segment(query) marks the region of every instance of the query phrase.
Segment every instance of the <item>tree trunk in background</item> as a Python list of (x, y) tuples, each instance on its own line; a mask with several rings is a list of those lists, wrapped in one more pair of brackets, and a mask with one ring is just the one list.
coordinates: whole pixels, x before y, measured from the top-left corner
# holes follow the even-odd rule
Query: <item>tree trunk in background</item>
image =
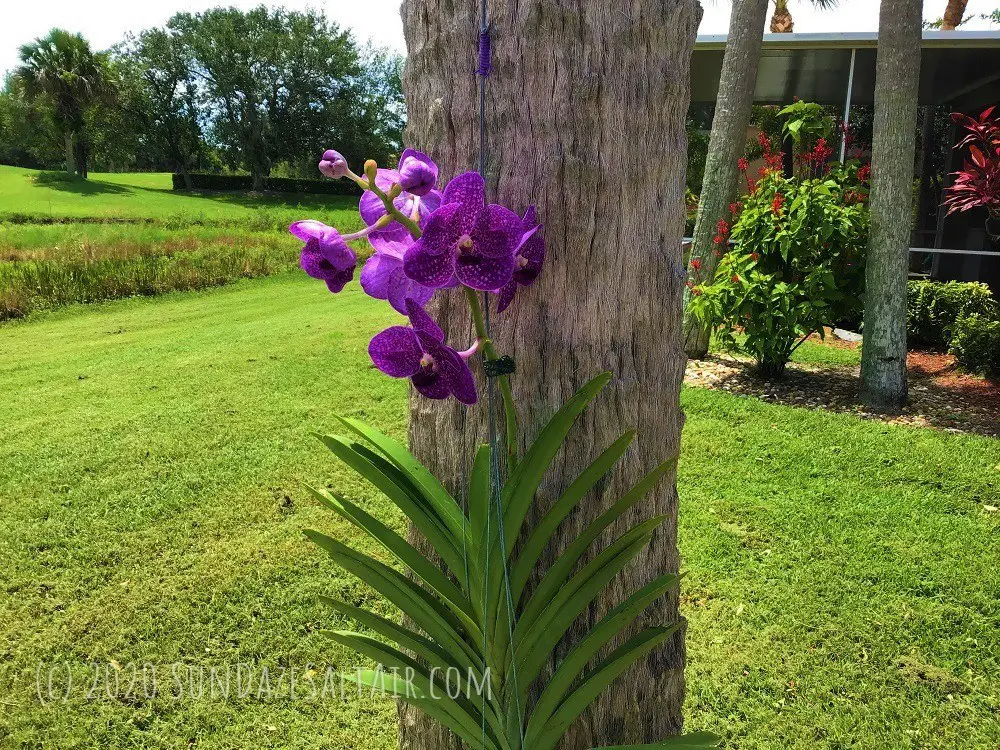
[[(565, 522), (553, 548), (542, 557), (540, 570), (643, 473), (678, 452), (683, 416), (678, 399), (686, 362), (681, 345), (682, 254), (686, 152), (685, 121), (690, 99), (690, 58), (701, 13), (697, 0), (634, 0), (626, 6), (595, 0), (527, 0), (516, 4), (490, 0), (494, 69), (487, 81), (487, 182), (489, 198), (519, 211), (534, 203), (544, 224), (548, 253), (543, 273), (493, 325), (498, 349), (515, 357), (518, 367), (512, 383), (521, 418), (520, 445), (530, 443), (546, 420), (585, 382), (606, 369), (616, 377), (574, 427), (565, 451), (546, 478), (527, 521), (529, 529), (580, 470), (623, 431), (636, 426), (641, 438), (600, 490)], [(478, 148), (478, 81), (475, 75), (480, 4), (474, 0), (404, 0), (402, 9), (408, 53), (404, 83), (409, 115), (408, 144), (433, 154), (446, 178), (476, 167)], [(660, 739), (680, 731), (684, 686), (684, 642), (683, 633), (619, 680), (570, 731), (565, 750)], [(473, 447), (485, 439), (486, 403), (471, 408), (413, 397), (410, 410), (410, 445), (416, 455), (455, 492), (470, 469)], [(658, 513), (669, 516), (649, 547), (583, 617), (590, 626), (621, 600), (622, 592), (678, 568), (676, 476), (672, 473), (616, 529)], [(418, 711), (400, 705), (400, 747), (409, 750), (438, 750), (461, 746)], [(452, 343), (469, 342), (474, 336), (463, 294), (439, 291), (429, 309)], [(641, 624), (677, 621), (679, 597), (673, 593), (649, 609)], [(583, 631), (578, 622), (563, 647), (563, 652)]]
[(787, 6), (787, 0), (776, 0), (775, 9), (770, 22), (770, 33), (792, 33), (794, 30), (794, 23), (793, 18)]
[(877, 64), (872, 165), (871, 226), (867, 264), (862, 369), (862, 401), (875, 409), (892, 411), (903, 407), (907, 396), (906, 361), (906, 290), (915, 147), (922, 29), (922, 0), (883, 0), (881, 6)]
[(74, 142), (74, 137), (72, 131), (67, 130), (64, 136), (64, 152), (67, 176), (72, 177), (75, 175), (75, 166), (76, 158)]
[(943, 22), (941, 28), (942, 31), (953, 31), (962, 23), (969, 0), (948, 0), (947, 6), (943, 16)]
[[(696, 283), (713, 279), (718, 262), (713, 241), (719, 220), (729, 217), (728, 206), (735, 198), (739, 176), (737, 160), (744, 155), (751, 116), (758, 67), (769, 0), (737, 0), (733, 7), (719, 90), (706, 161), (705, 174), (695, 227), (691, 258), (700, 260), (700, 271), (688, 266), (689, 277)], [(684, 324), (684, 348), (690, 358), (700, 359), (706, 355), (709, 347), (711, 326), (686, 313)], [(690, 294), (686, 288), (685, 302)]]

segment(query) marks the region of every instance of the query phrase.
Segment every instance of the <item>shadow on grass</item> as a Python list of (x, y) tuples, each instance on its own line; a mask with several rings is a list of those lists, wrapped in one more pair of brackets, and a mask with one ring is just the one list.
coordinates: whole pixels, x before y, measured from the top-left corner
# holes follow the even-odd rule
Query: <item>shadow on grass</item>
[(130, 187), (98, 180), (88, 179), (76, 176), (72, 177), (63, 172), (40, 172), (34, 179), (35, 183), (49, 188), (82, 196), (113, 194), (130, 194), (135, 191)]
[(1000, 400), (985, 399), (965, 389), (950, 387), (910, 370), (910, 401), (900, 414), (880, 414), (871, 412), (861, 404), (859, 397), (859, 367), (845, 366), (810, 369), (792, 362), (781, 380), (765, 380), (760, 378), (749, 364), (723, 356), (714, 355), (702, 363), (693, 364), (696, 370), (710, 362), (719, 365), (712, 380), (698, 382), (688, 379), (689, 384), (757, 398), (770, 403), (851, 414), (869, 419), (996, 437), (1000, 435)]

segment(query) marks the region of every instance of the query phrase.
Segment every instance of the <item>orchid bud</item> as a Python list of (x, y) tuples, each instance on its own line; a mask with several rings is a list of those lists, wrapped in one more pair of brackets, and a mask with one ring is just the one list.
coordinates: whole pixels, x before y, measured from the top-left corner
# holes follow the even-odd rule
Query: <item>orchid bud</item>
[(321, 173), (326, 176), (334, 179), (338, 179), (346, 176), (349, 171), (349, 167), (345, 158), (338, 152), (332, 149), (325, 151), (318, 166)]
[(395, 183), (389, 188), (388, 195), (390, 199), (394, 199), (400, 195), (403, 191), (403, 186), (399, 183)]
[(364, 165), (364, 172), (368, 179), (370, 184), (375, 185), (378, 170), (378, 166), (376, 161), (372, 159), (368, 159)]
[(438, 177), (438, 169), (436, 165), (426, 154), (412, 149), (405, 149), (399, 164), (400, 183), (403, 190), (417, 196), (422, 196), (426, 195), (435, 188)]

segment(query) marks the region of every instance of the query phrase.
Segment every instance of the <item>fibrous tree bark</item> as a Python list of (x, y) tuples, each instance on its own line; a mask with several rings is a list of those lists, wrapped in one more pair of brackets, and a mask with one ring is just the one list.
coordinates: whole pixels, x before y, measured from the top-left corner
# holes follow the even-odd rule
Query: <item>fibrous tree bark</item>
[[(541, 568), (605, 508), (606, 502), (660, 462), (678, 454), (683, 415), (678, 402), (685, 363), (681, 342), (681, 308), (684, 273), (681, 252), (686, 154), (685, 120), (690, 98), (690, 58), (701, 13), (697, 0), (632, 0), (626, 4), (589, 0), (527, 0), (514, 4), (491, 0), (488, 9), (493, 41), (493, 70), (487, 81), (486, 176), (489, 198), (519, 211), (534, 203), (544, 224), (548, 255), (538, 283), (520, 293), (512, 308), (493, 319), (496, 347), (517, 360), (513, 387), (521, 418), (519, 440), (523, 448), (552, 413), (591, 377), (607, 369), (616, 378), (573, 429), (565, 451), (544, 482), (532, 513), (537, 518), (589, 461), (626, 429), (636, 427), (641, 438), (619, 467), (564, 525), (564, 534), (541, 560)], [(407, 143), (433, 155), (447, 177), (476, 167), (479, 144), (479, 83), (475, 75), (480, 6), (476, 0), (404, 0), (402, 9), (408, 53), (404, 83), (409, 115)], [(661, 739), (680, 730), (683, 695), (684, 642), (682, 633), (620, 680), (568, 734), (566, 750)], [(471, 465), (473, 448), (485, 439), (486, 403), (470, 408), (412, 397), (409, 444), (416, 455), (456, 493)], [(645, 552), (583, 617), (592, 623), (620, 601), (621, 591), (678, 568), (676, 477), (671, 473), (621, 525), (661, 513), (669, 517)], [(400, 706), (400, 747), (409, 750), (438, 750), (460, 746), (417, 711)], [(465, 298), (458, 292), (439, 292), (429, 308), (452, 342), (471, 341), (473, 334)], [(673, 593), (649, 609), (642, 624), (672, 622), (678, 619), (678, 597)], [(580, 631), (572, 630), (565, 645), (567, 649)]]
[(877, 59), (872, 159), (871, 228), (867, 262), (861, 399), (872, 408), (891, 411), (903, 407), (907, 396), (906, 361), (906, 295), (911, 217), (922, 28), (922, 0), (882, 0)]
[[(751, 115), (759, 60), (769, 0), (736, 0), (733, 6), (716, 107), (709, 144), (703, 185), (694, 232), (691, 258), (700, 268), (689, 265), (689, 277), (693, 280), (711, 281), (718, 263), (717, 249), (713, 241), (719, 221), (728, 216), (728, 207), (736, 195), (739, 176), (737, 161), (744, 154)], [(684, 349), (690, 358), (701, 359), (708, 353), (710, 335), (710, 325), (685, 312), (684, 331)], [(690, 292), (685, 289), (685, 300)]]
[(947, 6), (943, 16), (943, 20), (941, 28), (942, 31), (953, 31), (963, 22), (966, 9), (968, 4), (968, 0), (948, 0)]

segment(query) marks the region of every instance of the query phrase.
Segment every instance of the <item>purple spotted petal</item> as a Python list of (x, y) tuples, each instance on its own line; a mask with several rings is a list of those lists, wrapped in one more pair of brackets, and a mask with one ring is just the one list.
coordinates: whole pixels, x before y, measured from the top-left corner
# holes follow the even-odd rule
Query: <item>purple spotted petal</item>
[(387, 298), (391, 306), (400, 313), (406, 314), (406, 302), (412, 301), (422, 308), (433, 297), (434, 289), (422, 285), (408, 278), (403, 272), (401, 260), (398, 266), (391, 272), (387, 292)]
[(498, 258), (489, 258), (466, 254), (458, 255), (455, 266), (455, 275), (461, 283), (473, 289), (484, 291), (493, 291), (506, 285), (512, 278), (515, 262), (513, 256), (509, 256)]
[(502, 313), (509, 307), (515, 296), (517, 284), (513, 278), (510, 281), (497, 291), (496, 309), (498, 313)]
[(437, 360), (439, 370), (447, 381), (452, 394), (462, 403), (466, 405), (474, 405), (477, 401), (477, 395), (474, 378), (471, 370), (465, 360), (460, 357), (454, 350), (446, 347)]
[(426, 311), (413, 300), (408, 299), (405, 304), (406, 306), (406, 312), (414, 329), (419, 333), (430, 338), (439, 343), (444, 341), (444, 334), (441, 328), (437, 325)]
[(401, 268), (401, 261), (389, 255), (376, 253), (367, 260), (361, 272), (360, 282), (365, 293), (374, 298), (384, 300), (388, 299), (390, 279), (393, 271)]
[(306, 240), (300, 258), (300, 265), (309, 276), (325, 281), (330, 291), (336, 293), (340, 292), (348, 282), (352, 280), (357, 262), (356, 256), (339, 234), (336, 229), (312, 220), (296, 222), (289, 229), (295, 236)]
[(438, 177), (438, 167), (427, 155), (421, 152), (407, 148), (403, 153), (400, 159), (399, 166), (400, 183), (403, 190), (417, 196), (427, 195), (436, 185)]
[(524, 232), (521, 218), (505, 207), (491, 203), (477, 214), (473, 231), (476, 254), (494, 258), (513, 256), (522, 239)]
[(516, 267), (513, 277), (516, 282), (524, 286), (529, 286), (534, 283), (543, 266), (545, 255), (545, 241), (540, 226), (536, 226), (528, 231), (524, 236), (520, 246), (516, 252)]
[(369, 344), (369, 353), (373, 362), (380, 371), (393, 377), (411, 377), (421, 370), (421, 360), (424, 353), (415, 331), (409, 327), (395, 326), (383, 331), (375, 336)]
[(449, 284), (455, 276), (455, 245), (460, 236), (459, 217), (462, 210), (461, 204), (447, 204), (433, 213), (427, 223), (422, 236), (404, 254), (404, 271), (409, 278), (425, 286), (439, 288)]
[(472, 210), (479, 210), (486, 204), (485, 197), (485, 184), (482, 176), (476, 172), (466, 172), (456, 177), (447, 184), (444, 193), (444, 203), (460, 203)]

